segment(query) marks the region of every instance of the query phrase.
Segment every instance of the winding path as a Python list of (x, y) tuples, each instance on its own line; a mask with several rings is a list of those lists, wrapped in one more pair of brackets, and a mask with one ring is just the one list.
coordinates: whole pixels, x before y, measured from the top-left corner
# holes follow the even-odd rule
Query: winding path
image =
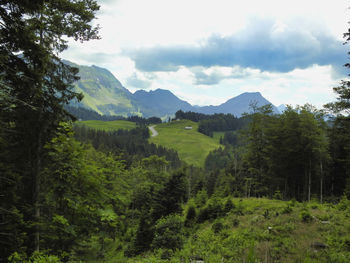
[(151, 126), (148, 127), (152, 134), (151, 133), (151, 137), (154, 137), (158, 135), (158, 132), (154, 129), (155, 125)]

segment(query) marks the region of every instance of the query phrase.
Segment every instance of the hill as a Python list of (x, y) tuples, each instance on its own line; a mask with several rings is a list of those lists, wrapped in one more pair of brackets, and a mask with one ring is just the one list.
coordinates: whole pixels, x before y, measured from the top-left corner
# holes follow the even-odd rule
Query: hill
[(114, 76), (111, 72), (106, 69), (95, 66), (82, 66), (69, 62), (65, 62), (79, 69), (80, 80), (75, 85), (76, 91), (84, 93), (84, 98), (80, 103), (74, 102), (70, 105), (75, 106), (82, 106), (93, 110), (100, 114), (107, 115), (137, 115), (139, 114), (135, 109), (132, 103), (132, 94), (125, 88), (122, 85)]
[[(197, 131), (198, 123), (193, 122), (188, 120), (182, 120), (180, 121), (174, 121), (169, 123), (165, 123), (155, 126), (156, 131), (159, 133), (158, 136), (152, 137), (149, 141), (156, 144), (161, 145), (167, 148), (176, 150), (178, 152), (180, 159), (188, 163), (199, 167), (203, 167), (205, 159), (210, 151), (216, 149), (221, 146), (216, 140), (210, 137), (206, 136), (202, 134)], [(185, 129), (185, 127), (192, 127), (192, 129), (190, 130)]]

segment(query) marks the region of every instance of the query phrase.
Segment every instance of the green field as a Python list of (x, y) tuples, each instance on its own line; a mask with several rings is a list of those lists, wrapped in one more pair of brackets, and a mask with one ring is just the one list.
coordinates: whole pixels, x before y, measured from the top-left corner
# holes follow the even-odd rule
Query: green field
[(136, 123), (128, 121), (123, 120), (109, 121), (90, 120), (88, 121), (79, 121), (75, 123), (78, 125), (84, 125), (90, 128), (107, 131), (109, 131), (121, 129), (132, 129), (136, 127)]
[[(150, 142), (164, 146), (164, 147), (173, 149), (177, 151), (179, 155), (180, 159), (190, 164), (197, 166), (203, 166), (205, 159), (209, 152), (220, 147), (219, 141), (202, 134), (197, 131), (198, 123), (193, 122), (188, 120), (183, 120), (179, 121), (174, 121), (170, 123), (165, 123), (154, 126), (159, 135), (150, 139)], [(186, 125), (192, 127), (192, 130), (185, 130)]]

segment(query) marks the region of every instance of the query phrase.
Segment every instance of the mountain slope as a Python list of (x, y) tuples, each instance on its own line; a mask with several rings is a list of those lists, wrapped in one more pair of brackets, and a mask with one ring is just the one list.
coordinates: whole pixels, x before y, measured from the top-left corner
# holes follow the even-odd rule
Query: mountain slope
[(138, 114), (136, 113), (132, 103), (132, 94), (116, 79), (112, 73), (105, 69), (95, 66), (81, 66), (76, 64), (70, 63), (73, 66), (79, 68), (79, 72), (80, 80), (76, 83), (75, 87), (78, 92), (82, 92), (84, 94), (84, 98), (80, 104), (85, 107), (92, 109), (101, 114), (108, 115), (123, 115)]

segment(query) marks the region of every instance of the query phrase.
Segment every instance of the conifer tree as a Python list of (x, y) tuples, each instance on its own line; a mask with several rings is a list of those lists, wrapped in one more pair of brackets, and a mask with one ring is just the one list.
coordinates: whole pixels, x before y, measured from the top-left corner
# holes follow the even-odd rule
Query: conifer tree
[[(83, 41), (98, 38), (98, 27), (92, 26), (90, 22), (94, 19), (95, 13), (99, 8), (95, 0), (22, 0), (5, 0), (0, 2), (0, 67), (1, 85), (7, 87), (7, 96), (13, 100), (10, 109), (1, 104), (1, 122), (9, 128), (2, 133), (2, 140), (6, 142), (5, 148), (0, 152), (9, 154), (1, 159), (1, 170), (6, 171), (4, 180), (9, 182), (1, 189), (5, 194), (5, 198), (1, 200), (0, 207), (14, 205), (26, 224), (17, 227), (28, 234), (23, 245), (15, 241), (5, 244), (4, 253), (0, 253), (5, 256), (21, 247), (26, 247), (28, 253), (40, 249), (40, 209), (39, 196), (41, 191), (40, 184), (41, 180), (40, 176), (43, 166), (43, 157), (46, 151), (44, 145), (54, 137), (60, 122), (70, 117), (62, 107), (74, 98), (81, 99), (81, 95), (75, 92), (72, 85), (77, 79), (77, 69), (64, 64), (57, 55), (67, 48), (67, 38)], [(2, 223), (8, 224), (7, 218), (12, 213), (5, 209)], [(5, 202), (7, 195), (14, 195), (9, 204)]]

